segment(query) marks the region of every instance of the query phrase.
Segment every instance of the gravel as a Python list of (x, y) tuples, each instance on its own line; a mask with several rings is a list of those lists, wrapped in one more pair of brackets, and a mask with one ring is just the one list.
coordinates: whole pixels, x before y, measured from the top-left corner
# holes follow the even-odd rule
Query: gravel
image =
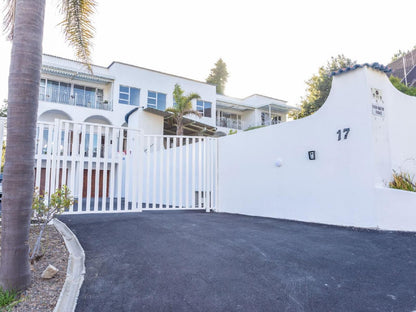
[[(18, 305), (14, 307), (13, 312), (48, 312), (53, 311), (58, 299), (65, 280), (68, 260), (68, 253), (61, 235), (56, 230), (54, 226), (50, 224), (45, 231), (42, 240), (42, 251), (45, 255), (31, 266), (32, 272), (32, 283), (30, 288), (21, 294), (21, 301)], [(51, 280), (41, 279), (41, 274), (50, 263), (60, 270)], [(38, 233), (38, 226), (32, 226), (29, 241), (32, 248)]]

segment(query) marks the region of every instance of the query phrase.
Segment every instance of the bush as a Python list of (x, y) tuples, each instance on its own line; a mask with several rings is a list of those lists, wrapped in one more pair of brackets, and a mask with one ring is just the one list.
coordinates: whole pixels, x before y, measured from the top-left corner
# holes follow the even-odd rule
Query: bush
[(73, 198), (70, 194), (69, 188), (64, 184), (62, 187), (58, 189), (49, 197), (46, 197), (47, 193), (43, 194), (40, 194), (38, 189), (36, 188), (34, 193), (32, 207), (34, 217), (37, 221), (39, 228), (39, 233), (36, 241), (30, 256), (30, 261), (33, 263), (36, 258), (41, 257), (40, 252), (41, 241), (43, 233), (47, 225), (55, 216), (59, 215), (71, 206), (74, 202)]
[(411, 177), (409, 173), (401, 172), (397, 173), (397, 172), (393, 170), (393, 177), (392, 181), (389, 182), (389, 187), (391, 188), (409, 191), (416, 192), (416, 186), (414, 182), (413, 181), (413, 177)]

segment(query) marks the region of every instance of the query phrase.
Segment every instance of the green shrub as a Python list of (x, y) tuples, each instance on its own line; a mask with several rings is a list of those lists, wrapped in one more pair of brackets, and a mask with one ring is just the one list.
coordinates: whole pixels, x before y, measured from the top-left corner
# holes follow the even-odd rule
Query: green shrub
[(392, 181), (389, 182), (389, 187), (391, 188), (409, 191), (416, 192), (416, 186), (414, 182), (413, 181), (413, 177), (410, 176), (410, 174), (403, 172), (399, 172), (399, 173), (393, 170), (393, 177)]
[(260, 128), (267, 127), (264, 125), (259, 125), (261, 126), (256, 126), (250, 127), (243, 131), (249, 131), (254, 130)]

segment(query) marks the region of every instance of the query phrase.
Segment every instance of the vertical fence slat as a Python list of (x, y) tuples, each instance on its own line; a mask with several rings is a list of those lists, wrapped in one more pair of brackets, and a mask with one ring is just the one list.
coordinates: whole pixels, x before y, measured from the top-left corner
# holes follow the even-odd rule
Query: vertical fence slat
[[(125, 161), (123, 151), (123, 140), (124, 134), (123, 129), (118, 129), (118, 152), (117, 154), (119, 159), (119, 163), (117, 173), (117, 210), (121, 211), (122, 210), (122, 178), (123, 170), (125, 163)], [(124, 204), (126, 204), (125, 201)]]
[(37, 137), (38, 137), (37, 141), (38, 143), (36, 153), (35, 155), (36, 159), (36, 170), (35, 185), (39, 190), (40, 193), (40, 187), (42, 167), (42, 160), (43, 142), (44, 124), (38, 124), (37, 130), (38, 129)]
[[(106, 126), (104, 129), (104, 145), (102, 148), (100, 145), (100, 157), (102, 157), (103, 169), (103, 179), (101, 202), (101, 211), (106, 211), (107, 201), (107, 188), (108, 164), (109, 158), (108, 160), (109, 131), (109, 127)], [(101, 154), (101, 148), (103, 152), (102, 156)]]
[(203, 188), (202, 187), (202, 174), (203, 176), (202, 169), (202, 148), (203, 140), (201, 137), (198, 142), (198, 205), (200, 209), (203, 208), (202, 197)]
[(196, 198), (195, 194), (196, 188), (196, 140), (194, 137), (192, 140), (192, 170), (191, 181), (192, 179), (191, 186), (192, 186), (191, 190), (192, 208), (196, 209)]
[(92, 175), (93, 155), (93, 150), (94, 132), (95, 130), (93, 125), (89, 125), (89, 131), (88, 152), (87, 173), (87, 190), (86, 209), (87, 211), (91, 211), (91, 204), (92, 184)]
[(146, 143), (145, 155), (146, 157), (146, 206), (145, 204), (146, 209), (149, 209), (150, 200), (149, 195), (150, 197), (150, 136), (147, 136)]
[(179, 199), (179, 208), (182, 208), (183, 206), (183, 139), (182, 135), (179, 139), (179, 174), (178, 172), (179, 178), (179, 193), (178, 191)]
[(100, 155), (101, 151), (101, 143), (102, 127), (98, 125), (97, 130), (97, 144), (95, 156), (95, 158), (93, 154), (95, 165), (95, 177), (94, 198), (94, 211), (98, 213), (99, 201), (99, 197), (100, 189), (99, 184), (101, 168), (101, 159)]
[(170, 178), (171, 180), (170, 173), (170, 168), (171, 168), (170, 164), (171, 158), (170, 156), (172, 151), (171, 144), (171, 137), (168, 137), (167, 135), (166, 139), (167, 141), (166, 146), (167, 150), (166, 155), (166, 187), (165, 194), (166, 200), (166, 208), (170, 208), (170, 200), (171, 196), (170, 187)]
[(161, 136), (157, 139), (159, 139), (159, 145), (158, 152), (160, 156), (159, 157), (159, 208), (162, 209), (163, 207), (163, 188), (164, 184), (163, 173), (164, 166), (163, 165), (164, 159), (164, 155), (163, 136)]
[(116, 184), (115, 177), (117, 150), (116, 151), (117, 142), (116, 133), (116, 129), (112, 129), (111, 151), (110, 175), (110, 179), (109, 188), (110, 188), (109, 193), (109, 210), (111, 213), (114, 209), (115, 191)]
[(153, 156), (153, 162), (152, 181), (152, 208), (155, 209), (156, 207), (156, 192), (157, 172), (157, 145), (156, 147), (157, 141), (157, 137), (155, 136), (153, 136), (153, 146), (152, 150)]
[(188, 138), (186, 138), (185, 143), (186, 144), (185, 147), (185, 175), (186, 173), (185, 180), (185, 208), (189, 209), (189, 186), (190, 188), (189, 181), (189, 147), (190, 139)]

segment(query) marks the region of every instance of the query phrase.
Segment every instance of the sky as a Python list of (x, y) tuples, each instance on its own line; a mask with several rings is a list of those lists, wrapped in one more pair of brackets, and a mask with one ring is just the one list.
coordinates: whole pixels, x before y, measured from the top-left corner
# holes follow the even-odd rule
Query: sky
[[(416, 38), (412, 37), (416, 4), (414, 0), (379, 1), (369, 0), (313, 0), (208, 0), (141, 0), (127, 0), (109, 1), (97, 0), (97, 6), (93, 21), (96, 31), (92, 56), (93, 64), (107, 66), (113, 61), (118, 61), (202, 81), (206, 79), (211, 69), (220, 57), (226, 62), (229, 75), (225, 90), (226, 95), (241, 98), (257, 93), (288, 101), (289, 105), (298, 105), (305, 94), (306, 81), (333, 56), (343, 54), (359, 63), (376, 62), (387, 65), (398, 50), (410, 50), (416, 43)], [(74, 59), (75, 52), (65, 41), (58, 24), (62, 18), (57, 7), (58, 0), (46, 0), (43, 53)], [(0, 101), (7, 98), (7, 82), (11, 45), (2, 34), (0, 38)]]

